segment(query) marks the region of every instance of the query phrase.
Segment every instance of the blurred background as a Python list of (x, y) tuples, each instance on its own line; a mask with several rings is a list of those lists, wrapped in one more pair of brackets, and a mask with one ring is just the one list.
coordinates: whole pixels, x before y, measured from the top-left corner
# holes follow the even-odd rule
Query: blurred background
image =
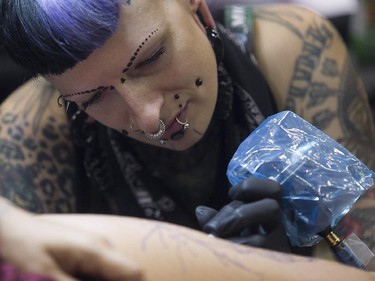
[[(359, 73), (361, 75), (366, 86), (370, 101), (375, 117), (375, 0), (207, 0), (215, 18), (219, 21), (223, 22), (228, 21), (228, 10), (232, 9), (234, 5), (257, 5), (271, 3), (296, 3), (314, 9), (329, 19), (337, 29), (346, 43), (351, 53)], [(18, 86), (32, 77), (32, 74), (17, 65), (12, 61), (4, 50), (0, 48), (0, 102), (10, 94)], [(239, 30), (244, 37), (244, 30), (246, 26), (239, 26)]]

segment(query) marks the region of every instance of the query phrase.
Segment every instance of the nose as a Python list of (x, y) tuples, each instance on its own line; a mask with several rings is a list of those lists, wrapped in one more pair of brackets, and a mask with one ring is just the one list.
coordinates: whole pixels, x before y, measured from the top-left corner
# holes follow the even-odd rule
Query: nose
[(145, 132), (152, 133), (159, 131), (160, 122), (161, 116), (160, 116), (162, 107), (164, 103), (164, 99), (163, 95), (160, 91), (152, 90), (145, 86), (126, 86), (122, 85), (119, 87), (117, 87), (117, 91), (121, 98), (127, 105), (129, 109), (129, 118), (132, 125), (135, 129), (141, 130)]

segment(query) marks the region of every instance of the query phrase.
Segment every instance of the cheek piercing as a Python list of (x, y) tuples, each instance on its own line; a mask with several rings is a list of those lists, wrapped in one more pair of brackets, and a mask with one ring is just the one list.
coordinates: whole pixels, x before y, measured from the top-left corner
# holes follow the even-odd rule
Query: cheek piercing
[(188, 122), (188, 118), (186, 117), (185, 121), (183, 122), (178, 119), (178, 117), (175, 118), (175, 119), (177, 122), (178, 123), (182, 125), (183, 125), (183, 129), (185, 130), (189, 129), (190, 126)]
[(200, 78), (198, 78), (195, 82), (195, 83), (197, 87), (201, 87), (203, 84), (203, 80)]
[(162, 120), (159, 120), (159, 131), (153, 134), (153, 133), (144, 132), (146, 138), (154, 140), (160, 139), (165, 133), (166, 129), (165, 124)]

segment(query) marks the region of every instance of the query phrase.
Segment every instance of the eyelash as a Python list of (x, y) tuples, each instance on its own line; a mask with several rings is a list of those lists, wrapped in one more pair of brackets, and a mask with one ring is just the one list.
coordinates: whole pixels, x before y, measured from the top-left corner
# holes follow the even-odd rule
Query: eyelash
[(163, 46), (159, 48), (153, 55), (141, 62), (136, 66), (136, 69), (138, 69), (154, 63), (166, 52), (166, 48), (167, 47)]
[[(152, 56), (139, 63), (136, 67), (138, 69), (146, 66), (151, 65), (158, 61), (158, 59), (166, 52), (166, 48), (167, 47), (163, 46), (157, 50)], [(109, 89), (108, 87), (102, 89), (95, 93), (95, 95), (89, 100), (87, 102), (83, 102), (82, 105), (83, 111), (85, 111), (91, 106), (98, 103), (103, 99), (103, 95), (105, 91)]]
[(104, 92), (110, 88), (106, 87), (102, 89), (97, 91), (93, 97), (89, 100), (87, 102), (83, 102), (82, 105), (83, 111), (86, 111), (88, 107), (92, 106), (94, 104), (98, 103), (102, 100)]

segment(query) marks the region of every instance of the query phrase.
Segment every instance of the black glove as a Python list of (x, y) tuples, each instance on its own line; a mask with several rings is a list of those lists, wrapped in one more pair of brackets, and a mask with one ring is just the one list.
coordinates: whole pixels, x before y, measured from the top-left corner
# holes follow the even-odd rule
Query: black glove
[(229, 196), (233, 201), (225, 206), (219, 211), (213, 209), (205, 206), (200, 206), (196, 208), (196, 216), (204, 232), (241, 244), (270, 249), (285, 252), (290, 252), (290, 245), (281, 221), (281, 210), (278, 202), (282, 194), (281, 186), (275, 181), (267, 179), (261, 179), (254, 177), (250, 177), (230, 189)]

